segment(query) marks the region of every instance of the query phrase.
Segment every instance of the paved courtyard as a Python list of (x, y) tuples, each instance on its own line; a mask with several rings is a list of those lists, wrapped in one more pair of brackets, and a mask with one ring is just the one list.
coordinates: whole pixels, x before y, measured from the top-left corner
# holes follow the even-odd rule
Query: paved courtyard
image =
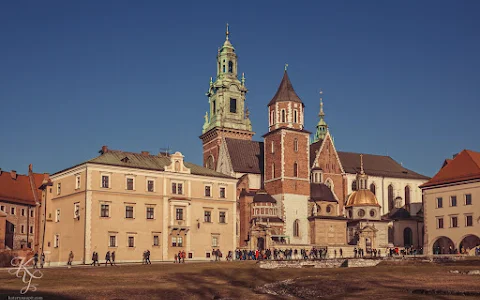
[[(53, 268), (43, 269), (43, 278), (32, 280), (32, 284), (38, 284), (38, 290), (34, 292), (29, 291), (25, 296), (47, 299), (283, 299), (423, 299), (480, 299), (480, 275), (467, 275), (462, 272), (480, 269), (480, 260), (476, 259), (442, 264), (417, 261), (413, 262), (402, 261), (392, 262), (383, 262), (376, 267), (323, 269), (306, 268), (263, 270), (254, 262), (184, 263), (186, 264), (162, 263), (147, 265), (130, 265), (91, 267)], [(8, 299), (8, 296), (21, 296), (19, 292), (25, 284), (5, 269), (0, 269), (0, 299)], [(450, 273), (453, 269), (459, 273)]]

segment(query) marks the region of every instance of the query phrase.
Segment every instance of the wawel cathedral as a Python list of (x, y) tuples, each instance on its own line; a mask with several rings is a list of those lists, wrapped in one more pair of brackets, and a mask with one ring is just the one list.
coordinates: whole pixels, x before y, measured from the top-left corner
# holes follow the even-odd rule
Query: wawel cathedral
[(319, 119), (313, 135), (304, 125), (305, 105), (294, 89), (286, 69), (276, 92), (272, 91), (273, 98), (264, 100), (266, 105), (265, 116), (270, 121), (260, 142), (252, 140), (254, 134), (248, 111), (245, 104), (247, 91), (244, 74), (239, 79), (237, 55), (231, 42), (227, 27), (226, 40), (217, 55), (217, 75), (215, 79), (211, 78), (208, 91), (209, 110), (206, 115), (201, 137), (203, 144), (203, 163), (207, 167), (237, 178), (237, 243), (239, 248), (256, 249), (295, 247), (359, 247), (367, 251), (392, 247), (408, 247), (421, 248), (423, 244), (422, 194), (418, 186), (430, 179), (406, 168), (388, 156), (337, 151), (325, 118), (321, 97)]

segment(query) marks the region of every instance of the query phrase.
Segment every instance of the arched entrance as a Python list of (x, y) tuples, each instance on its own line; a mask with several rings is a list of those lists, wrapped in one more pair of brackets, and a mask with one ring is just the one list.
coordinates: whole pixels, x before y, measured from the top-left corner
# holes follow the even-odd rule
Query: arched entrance
[(259, 237), (258, 239), (257, 237), (257, 246), (258, 250), (264, 250), (265, 246), (265, 241), (263, 237)]
[(454, 254), (454, 249), (455, 249), (453, 241), (450, 238), (442, 236), (443, 237), (440, 237), (434, 242), (432, 251), (433, 249), (433, 254)]
[(468, 252), (470, 249), (475, 248), (475, 247), (480, 245), (480, 239), (478, 236), (471, 234), (473, 235), (468, 235), (463, 238), (459, 245), (459, 252), (460, 250), (462, 254), (464, 250), (465, 251)]
[(413, 237), (412, 230), (408, 227), (406, 227), (403, 232), (404, 247), (411, 247), (413, 243)]
[(393, 227), (388, 227), (388, 243), (393, 245), (394, 243), (394, 231)]

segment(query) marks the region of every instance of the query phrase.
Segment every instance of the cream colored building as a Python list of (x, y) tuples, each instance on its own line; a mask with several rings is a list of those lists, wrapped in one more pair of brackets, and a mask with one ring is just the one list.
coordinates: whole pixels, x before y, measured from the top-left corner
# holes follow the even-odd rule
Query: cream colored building
[(180, 152), (170, 155), (151, 155), (147, 152), (135, 153), (111, 150), (104, 146), (100, 156), (86, 162), (56, 173), (51, 176), (52, 185), (46, 189), (46, 206), (43, 213), (43, 222), (46, 222), (43, 249), (46, 255), (46, 261), (51, 265), (66, 264), (70, 251), (74, 252), (74, 263), (91, 263), (92, 253), (98, 251), (100, 262), (104, 261), (106, 251), (116, 251), (116, 262), (137, 262), (142, 260), (143, 252), (147, 250), (151, 252), (151, 260), (173, 260), (176, 253), (186, 251), (187, 259), (208, 260), (213, 249), (219, 249), (225, 254), (235, 249), (236, 179), (214, 171), (184, 161), (184, 156)]
[(468, 150), (464, 150), (451, 160), (447, 159), (438, 173), (430, 180), (421, 186), (423, 191), (424, 199), (425, 242), (424, 247), (426, 254), (449, 254), (455, 252), (474, 254), (474, 248), (480, 245), (480, 153)]

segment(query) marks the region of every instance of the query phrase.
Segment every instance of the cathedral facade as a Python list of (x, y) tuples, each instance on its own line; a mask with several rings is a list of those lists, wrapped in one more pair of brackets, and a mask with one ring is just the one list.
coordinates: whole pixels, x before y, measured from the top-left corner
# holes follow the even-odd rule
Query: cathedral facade
[(407, 169), (388, 156), (337, 151), (325, 118), (322, 96), (320, 102), (319, 120), (313, 135), (304, 127), (305, 105), (292, 86), (286, 67), (277, 91), (267, 105), (265, 116), (269, 119), (268, 128), (260, 141), (252, 140), (254, 134), (245, 101), (247, 92), (244, 75), (239, 78), (237, 57), (227, 29), (226, 40), (217, 55), (217, 75), (215, 79), (211, 78), (207, 95), (210, 109), (206, 113), (201, 138), (203, 145), (203, 162), (206, 167), (237, 178), (237, 202), (236, 235), (238, 247), (249, 249), (314, 245), (318, 247), (352, 246), (367, 249), (395, 247), (420, 247), (423, 243), (422, 197), (418, 186), (427, 181), (427, 177)]

